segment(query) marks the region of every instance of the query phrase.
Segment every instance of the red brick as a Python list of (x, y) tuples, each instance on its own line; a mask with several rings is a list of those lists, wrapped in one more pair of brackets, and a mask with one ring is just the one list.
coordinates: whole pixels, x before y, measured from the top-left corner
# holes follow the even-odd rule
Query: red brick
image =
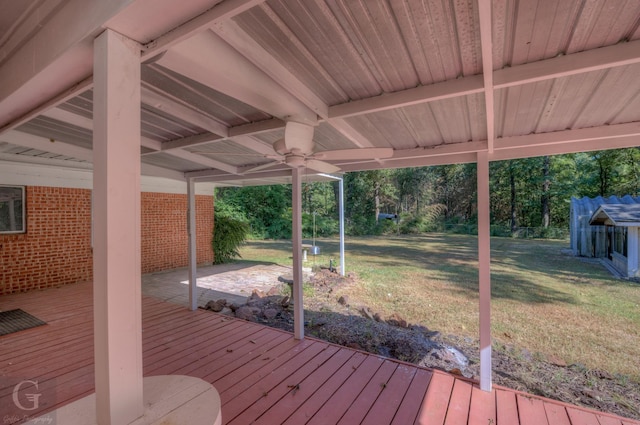
[[(58, 286), (92, 279), (91, 220), (91, 190), (42, 187), (27, 187), (26, 194), (27, 233), (0, 236), (0, 295)], [(186, 195), (155, 193), (141, 193), (142, 273), (187, 266)], [(213, 262), (211, 239), (213, 231), (213, 196), (196, 196), (197, 260), (199, 264)]]

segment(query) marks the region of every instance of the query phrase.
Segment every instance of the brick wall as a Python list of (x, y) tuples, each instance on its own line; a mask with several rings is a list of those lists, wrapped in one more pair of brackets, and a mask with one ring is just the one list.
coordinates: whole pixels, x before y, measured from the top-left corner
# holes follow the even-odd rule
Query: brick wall
[[(142, 213), (142, 272), (144, 273), (186, 266), (188, 261), (187, 243), (187, 195), (155, 193), (142, 193), (141, 203)], [(213, 263), (213, 252), (211, 246), (211, 240), (213, 229), (213, 200), (211, 196), (201, 196), (197, 195), (196, 200), (197, 264)]]
[[(26, 187), (27, 232), (23, 234), (0, 235), (0, 295), (50, 287), (92, 279), (91, 220), (91, 190), (81, 189), (39, 187)], [(142, 193), (141, 199), (142, 219), (142, 273), (187, 266), (186, 195), (154, 193)], [(213, 253), (210, 245), (213, 228), (213, 198), (209, 196), (196, 196), (197, 218), (197, 260), (199, 264), (213, 262)]]

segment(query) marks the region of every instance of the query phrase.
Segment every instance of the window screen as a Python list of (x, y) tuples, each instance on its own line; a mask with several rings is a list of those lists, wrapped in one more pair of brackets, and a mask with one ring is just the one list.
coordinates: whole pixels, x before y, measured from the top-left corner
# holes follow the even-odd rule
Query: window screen
[(0, 185), (0, 233), (23, 233), (26, 231), (25, 215), (25, 192), (24, 187), (14, 186), (4, 186)]

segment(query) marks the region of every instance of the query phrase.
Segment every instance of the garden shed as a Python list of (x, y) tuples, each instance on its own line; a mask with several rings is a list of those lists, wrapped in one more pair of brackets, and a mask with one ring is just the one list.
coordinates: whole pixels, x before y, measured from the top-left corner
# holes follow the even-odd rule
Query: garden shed
[(572, 197), (570, 208), (570, 242), (572, 251), (575, 256), (602, 258), (608, 257), (608, 246), (606, 229), (605, 225), (591, 224), (591, 218), (599, 207), (603, 205), (624, 204), (622, 205), (640, 204), (640, 197), (632, 197), (628, 194), (620, 198), (613, 196), (605, 198), (599, 196), (594, 198), (585, 197), (581, 198)]
[(639, 254), (638, 253), (638, 228), (640, 225), (640, 204), (636, 203), (629, 203), (627, 204), (602, 204), (595, 212), (589, 221), (592, 226), (606, 229), (602, 232), (605, 236), (607, 251), (607, 257), (611, 262), (613, 266), (623, 277), (632, 278), (638, 275)]

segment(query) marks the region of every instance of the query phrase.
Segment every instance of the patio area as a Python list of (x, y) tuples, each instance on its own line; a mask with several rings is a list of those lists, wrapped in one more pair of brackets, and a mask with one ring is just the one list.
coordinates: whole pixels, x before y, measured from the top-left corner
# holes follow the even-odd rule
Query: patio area
[[(223, 424), (357, 424), (509, 424), (636, 425), (640, 423), (497, 387), (489, 393), (480, 391), (476, 383), (441, 372), (430, 370), (308, 338), (297, 342), (290, 333), (200, 310), (192, 312), (180, 305), (145, 296), (143, 300), (143, 363), (145, 376), (176, 374), (195, 376), (213, 384), (221, 396)], [(18, 424), (85, 396), (94, 390), (92, 284), (82, 283), (49, 290), (11, 295), (0, 299), (0, 311), (19, 308), (45, 321), (46, 325), (0, 337), (0, 406), (4, 424)], [(39, 397), (36, 409), (26, 411), (16, 407), (13, 397), (15, 386), (26, 380), (37, 382)]]

